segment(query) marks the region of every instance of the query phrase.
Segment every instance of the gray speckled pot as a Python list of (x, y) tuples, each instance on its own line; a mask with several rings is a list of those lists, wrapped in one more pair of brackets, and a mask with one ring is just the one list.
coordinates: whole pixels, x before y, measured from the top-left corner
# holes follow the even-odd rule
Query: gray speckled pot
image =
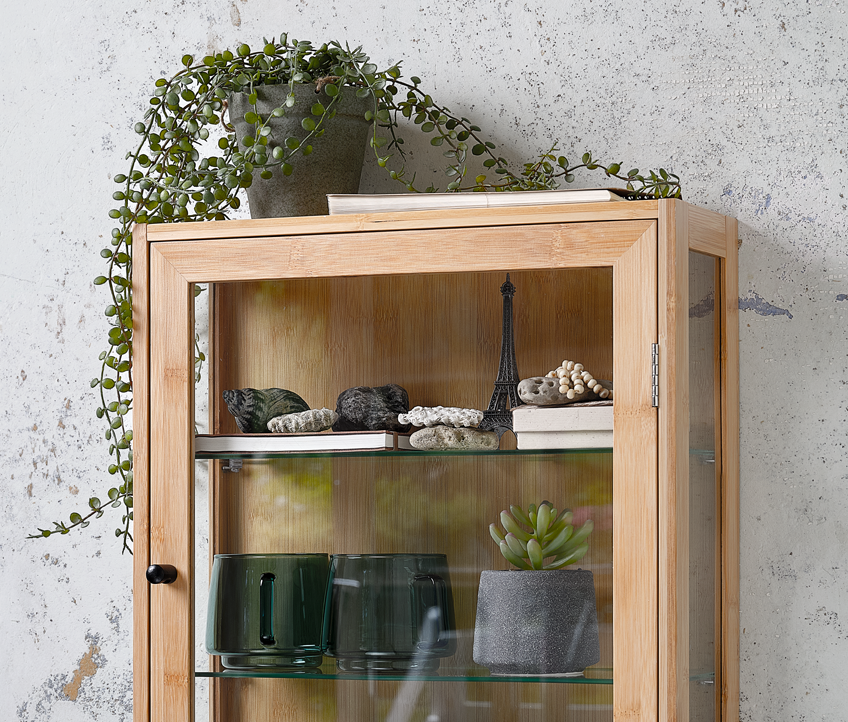
[[(277, 168), (273, 168), (273, 178), (263, 181), (256, 172), (253, 183), (247, 190), (251, 218), (262, 218), (313, 215), (326, 215), (328, 211), (326, 193), (356, 194), (358, 190), (370, 123), (363, 116), (373, 105), (373, 97), (357, 98), (353, 88), (343, 87), (336, 115), (325, 120), (323, 137), (312, 139), (313, 151), (308, 157), (298, 153), (290, 161), (294, 169), (292, 175), (287, 177)], [(270, 121), (273, 136), (279, 145), (288, 137), (304, 138), (307, 134), (300, 124), (306, 116), (318, 120), (309, 110), (319, 100), (326, 107), (331, 99), (323, 93), (316, 94), (314, 84), (295, 84), (294, 89), (296, 104), (282, 117)], [(288, 84), (257, 87), (257, 111), (264, 119), (276, 108), (284, 105), (289, 89)], [(244, 121), (244, 115), (252, 109), (245, 94), (234, 93), (229, 97), (229, 115), (241, 147), (243, 137), (254, 128)]]
[(580, 675), (586, 667), (599, 663), (600, 655), (593, 575), (589, 570), (524, 571), (482, 571), (478, 597), (473, 653), (473, 661), (488, 668), (493, 675)]

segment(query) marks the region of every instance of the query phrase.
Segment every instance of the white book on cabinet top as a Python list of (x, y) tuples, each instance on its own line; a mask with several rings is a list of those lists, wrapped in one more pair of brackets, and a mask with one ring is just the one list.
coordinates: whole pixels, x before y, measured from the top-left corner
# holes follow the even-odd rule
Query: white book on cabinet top
[(512, 410), (513, 428), (516, 433), (525, 432), (549, 433), (556, 432), (601, 432), (608, 431), (611, 435), (613, 428), (613, 406), (578, 406), (570, 405), (553, 407), (545, 406), (523, 405)]
[(507, 192), (418, 193), (390, 194), (327, 194), (330, 215), (338, 214), (417, 211), (462, 208), (486, 208), (577, 203), (621, 201), (627, 200), (620, 193), (627, 193), (622, 189), (618, 193), (613, 189), (579, 189), (575, 190), (550, 190)]

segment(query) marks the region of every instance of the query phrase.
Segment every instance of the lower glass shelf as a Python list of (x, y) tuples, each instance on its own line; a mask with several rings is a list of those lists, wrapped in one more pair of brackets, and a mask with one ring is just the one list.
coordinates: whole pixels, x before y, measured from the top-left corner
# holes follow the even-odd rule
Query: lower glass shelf
[(228, 670), (220, 672), (202, 671), (195, 671), (196, 678), (262, 678), (339, 680), (410, 681), (471, 682), (508, 682), (607, 685), (613, 685), (612, 669), (604, 668), (594, 668), (586, 670), (584, 676), (570, 677), (536, 675), (492, 676), (485, 668), (479, 667), (462, 668), (443, 665), (437, 672), (426, 674), (399, 673), (394, 674), (338, 673), (334, 663), (330, 662), (312, 671), (294, 670), (290, 671), (250, 670)]

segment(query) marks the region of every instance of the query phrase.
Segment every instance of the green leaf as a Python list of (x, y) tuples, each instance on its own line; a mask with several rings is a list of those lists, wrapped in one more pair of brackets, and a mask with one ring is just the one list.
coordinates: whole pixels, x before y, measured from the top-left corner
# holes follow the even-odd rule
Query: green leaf
[(531, 567), (538, 570), (542, 568), (543, 562), (542, 550), (539, 542), (535, 539), (530, 539), (527, 544), (527, 555), (529, 559)]
[(482, 155), (485, 152), (486, 148), (484, 144), (479, 143), (472, 146), (471, 153), (476, 156)]
[(530, 565), (512, 551), (505, 541), (500, 543), (499, 547), (502, 554), (510, 563), (522, 570), (530, 570)]
[(289, 176), (293, 173), (293, 168), (291, 164), (285, 163), (282, 166), (282, 171), (284, 176)]
[(325, 107), (319, 102), (317, 102), (312, 105), (311, 109), (311, 113), (316, 116), (322, 116), (325, 112)]
[(310, 118), (306, 117), (301, 121), (301, 125), (306, 132), (311, 132), (315, 130), (315, 122)]
[[(326, 95), (332, 98), (337, 96), (339, 93), (339, 88), (335, 85), (331, 83), (324, 86), (324, 91)], [(360, 91), (357, 91), (357, 97), (366, 97), (368, 93), (367, 89), (363, 89), (366, 91), (365, 95), (359, 95)]]
[(492, 523), (489, 527), (490, 534), (495, 542), (498, 545), (505, 540), (504, 535), (501, 533), (496, 524)]

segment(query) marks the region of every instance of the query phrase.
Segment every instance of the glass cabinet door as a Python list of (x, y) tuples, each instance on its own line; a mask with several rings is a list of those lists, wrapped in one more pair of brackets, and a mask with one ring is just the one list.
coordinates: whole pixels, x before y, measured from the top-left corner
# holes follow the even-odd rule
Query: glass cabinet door
[(717, 719), (718, 697), (717, 671), (719, 666), (721, 642), (720, 514), (721, 426), (720, 386), (721, 380), (720, 352), (721, 324), (719, 313), (718, 260), (700, 253), (689, 252), (689, 378), (690, 420), (689, 443), (689, 657), (690, 674), (689, 697), (690, 719), (694, 722), (707, 722)]
[[(296, 269), (308, 244), (297, 236), (150, 244), (149, 562), (174, 564), (178, 581), (150, 588), (149, 664), (151, 720), (251, 722), (255, 720), (539, 720), (612, 721), (618, 709), (656, 713), (657, 701), (657, 410), (652, 406), (651, 345), (657, 338), (656, 222), (605, 223), (602, 245), (592, 243), (593, 223), (542, 226), (495, 253), (484, 246), (499, 236), (492, 228), (457, 231), (447, 261), (436, 250), (444, 231), (365, 234), (332, 239), (351, 264), (345, 272), (319, 266)], [(242, 434), (224, 399), (225, 390), (285, 388), (314, 409), (333, 409), (345, 389), (399, 384), (407, 393), (410, 406), (486, 409), (499, 376), (505, 306), (499, 289), (508, 272), (516, 290), (512, 306), (515, 356), (520, 377), (543, 376), (568, 359), (582, 363), (595, 378), (614, 381), (612, 441), (570, 445), (552, 426), (553, 440), (528, 449), (508, 430), (494, 448), (413, 450), (392, 437), (385, 448), (321, 446), (284, 451), (262, 444), (263, 435)], [(474, 643), (481, 572), (511, 568), (488, 531), (504, 509), (544, 502), (571, 511), (573, 527), (593, 521), (588, 552), (575, 566), (591, 573), (598, 656), (582, 673), (516, 672), (497, 674), (475, 660)], [(329, 555), (334, 570), (323, 597), (309, 585), (319, 555)], [(542, 652), (575, 644), (576, 637), (552, 636), (540, 625), (537, 644)], [(361, 655), (343, 654), (330, 627), (354, 638)], [(195, 339), (206, 356), (202, 383), (195, 388)], [(290, 636), (298, 650), (281, 649), (273, 662), (265, 652)], [(340, 561), (356, 558), (355, 571), (342, 575)], [(551, 616), (540, 591), (537, 617)], [(535, 617), (517, 624), (535, 631)], [(379, 260), (370, 268), (356, 254)], [(194, 284), (207, 288), (196, 302)]]

